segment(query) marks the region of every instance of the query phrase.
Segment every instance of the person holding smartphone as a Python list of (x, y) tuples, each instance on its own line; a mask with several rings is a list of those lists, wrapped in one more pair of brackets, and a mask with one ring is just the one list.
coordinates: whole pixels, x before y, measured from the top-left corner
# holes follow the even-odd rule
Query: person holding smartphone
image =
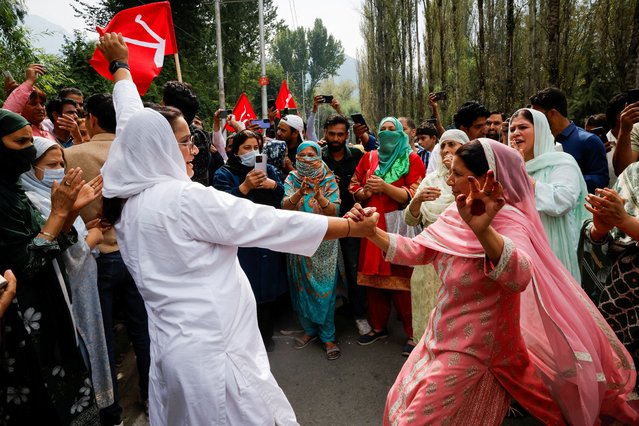
[[(235, 135), (227, 163), (216, 171), (213, 181), (214, 188), (238, 197), (247, 199), (255, 203), (280, 208), (285, 188), (279, 179), (277, 170), (271, 165), (266, 164), (265, 154), (259, 154), (259, 148), (262, 144), (262, 135), (248, 130), (243, 130)], [(276, 300), (287, 291), (287, 283), (284, 254), (264, 248), (252, 247), (240, 247), (238, 251), (238, 259), (251, 284), (257, 305), (258, 326), (266, 349), (271, 352), (274, 347), (273, 338)], [(260, 164), (265, 167), (260, 171)], [(255, 162), (261, 159), (261, 163)]]

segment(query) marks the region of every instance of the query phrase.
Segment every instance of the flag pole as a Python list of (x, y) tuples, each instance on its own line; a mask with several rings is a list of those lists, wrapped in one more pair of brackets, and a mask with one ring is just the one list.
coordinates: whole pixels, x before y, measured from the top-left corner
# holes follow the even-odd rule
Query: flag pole
[(176, 52), (174, 55), (176, 69), (177, 77), (179, 82), (182, 82), (182, 77), (180, 63), (179, 58), (179, 54)]
[[(259, 33), (260, 43), (261, 65), (261, 71), (262, 77), (266, 77), (266, 69), (265, 48), (264, 25), (264, 11), (263, 0), (258, 0), (259, 18)], [(261, 107), (262, 119), (268, 119), (267, 96), (267, 86), (263, 83), (261, 86)]]
[(221, 0), (215, 0), (216, 43), (218, 68), (218, 81), (219, 101), (221, 109), (225, 109), (225, 98), (224, 83), (223, 60), (222, 40), (221, 35), (220, 1)]

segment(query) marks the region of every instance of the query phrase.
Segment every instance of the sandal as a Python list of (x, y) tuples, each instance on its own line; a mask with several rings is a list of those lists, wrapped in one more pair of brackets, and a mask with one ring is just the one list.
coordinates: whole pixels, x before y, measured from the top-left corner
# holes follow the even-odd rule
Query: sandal
[(341, 352), (339, 348), (336, 344), (333, 343), (333, 345), (329, 346), (328, 342), (326, 343), (325, 344), (326, 356), (327, 360), (336, 360), (341, 357)]
[(318, 336), (310, 336), (305, 334), (301, 336), (299, 336), (294, 338), (295, 345), (294, 346), (295, 349), (302, 349), (314, 341), (317, 340)]
[(414, 348), (415, 348), (416, 344), (412, 338), (410, 338), (403, 347), (402, 352), (402, 356), (408, 357), (411, 353)]

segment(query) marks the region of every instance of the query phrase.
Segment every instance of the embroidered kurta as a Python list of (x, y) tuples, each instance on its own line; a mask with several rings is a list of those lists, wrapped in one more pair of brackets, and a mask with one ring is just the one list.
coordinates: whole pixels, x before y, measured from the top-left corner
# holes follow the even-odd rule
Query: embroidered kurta
[(385, 412), (385, 424), (399, 425), (414, 422), (418, 424), (501, 424), (509, 404), (509, 394), (536, 417), (548, 424), (562, 424), (561, 415), (530, 361), (519, 326), (520, 295), (532, 278), (532, 269), (528, 255), (514, 246), (511, 240), (504, 236), (504, 249), (499, 263), (494, 266), (485, 257), (463, 258), (429, 249), (407, 238), (390, 234), (391, 244), (385, 260), (395, 263), (410, 265), (432, 263), (443, 281), (426, 332), (404, 365), (388, 395)]

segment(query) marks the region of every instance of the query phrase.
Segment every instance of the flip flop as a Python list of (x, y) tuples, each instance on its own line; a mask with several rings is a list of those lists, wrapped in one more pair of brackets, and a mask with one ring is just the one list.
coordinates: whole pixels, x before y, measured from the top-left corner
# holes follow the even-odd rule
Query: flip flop
[(295, 345), (294, 346), (295, 349), (302, 349), (314, 341), (317, 340), (318, 336), (317, 335), (315, 336), (311, 336), (306, 340), (303, 339), (303, 336), (299, 336), (294, 338)]
[(336, 345), (329, 348), (326, 348), (326, 356), (327, 360), (336, 360), (341, 357), (341, 352), (338, 346)]

